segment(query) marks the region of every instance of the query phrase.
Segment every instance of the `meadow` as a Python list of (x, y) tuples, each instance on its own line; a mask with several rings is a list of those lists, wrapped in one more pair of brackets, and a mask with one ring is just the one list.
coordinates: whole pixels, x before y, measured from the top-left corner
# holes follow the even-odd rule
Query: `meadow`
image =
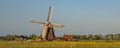
[(0, 48), (120, 48), (120, 41), (48, 41), (44, 42), (32, 41), (0, 41)]

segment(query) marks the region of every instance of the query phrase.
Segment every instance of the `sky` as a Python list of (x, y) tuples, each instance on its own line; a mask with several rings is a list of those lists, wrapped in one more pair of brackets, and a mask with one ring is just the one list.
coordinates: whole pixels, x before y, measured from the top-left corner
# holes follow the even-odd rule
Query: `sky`
[(115, 34), (120, 33), (120, 0), (0, 0), (0, 35), (12, 34), (23, 35), (28, 35), (33, 34), (40, 35), (42, 33), (43, 25), (39, 24), (31, 23), (30, 20), (32, 18), (37, 18), (35, 19), (46, 21), (46, 18), (48, 14), (49, 7), (52, 3), (53, 8), (52, 17), (51, 16), (52, 23), (64, 24), (66, 26), (63, 28), (55, 28), (55, 35), (57, 36), (65, 34)]

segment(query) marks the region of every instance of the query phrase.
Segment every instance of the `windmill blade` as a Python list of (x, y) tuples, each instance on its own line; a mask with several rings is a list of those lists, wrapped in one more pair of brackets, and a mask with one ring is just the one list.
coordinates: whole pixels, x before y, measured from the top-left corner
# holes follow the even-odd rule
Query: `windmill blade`
[(47, 20), (48, 21), (46, 22), (51, 21), (50, 18), (52, 11), (52, 6), (50, 6), (49, 9)]
[(65, 26), (61, 24), (50, 24), (54, 27), (59, 28), (63, 28)]
[(33, 19), (29, 22), (41, 24), (45, 24), (45, 22), (39, 20)]

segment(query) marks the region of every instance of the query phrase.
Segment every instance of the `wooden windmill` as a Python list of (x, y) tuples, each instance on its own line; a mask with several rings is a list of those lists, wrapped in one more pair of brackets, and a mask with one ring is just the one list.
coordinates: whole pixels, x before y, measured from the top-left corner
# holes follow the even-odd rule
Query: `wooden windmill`
[(31, 21), (32, 23), (36, 23), (41, 24), (44, 26), (43, 29), (42, 35), (40, 36), (42, 36), (42, 40), (54, 40), (55, 39), (54, 28), (54, 27), (57, 28), (61, 28), (65, 26), (61, 24), (59, 24), (51, 23), (50, 17), (51, 17), (52, 10), (52, 6), (50, 6), (49, 9), (47, 20), (46, 22), (41, 21), (33, 19)]

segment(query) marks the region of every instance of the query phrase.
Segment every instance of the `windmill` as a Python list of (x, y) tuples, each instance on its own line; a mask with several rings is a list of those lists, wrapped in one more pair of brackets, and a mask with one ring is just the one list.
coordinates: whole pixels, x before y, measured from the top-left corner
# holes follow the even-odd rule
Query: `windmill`
[(43, 29), (42, 36), (41, 34), (42, 40), (54, 40), (55, 39), (54, 28), (61, 28), (65, 26), (61, 24), (59, 24), (51, 23), (50, 17), (51, 17), (52, 10), (52, 6), (50, 6), (49, 9), (47, 20), (46, 22), (38, 20), (32, 19), (31, 22), (34, 23), (42, 24), (44, 26)]

